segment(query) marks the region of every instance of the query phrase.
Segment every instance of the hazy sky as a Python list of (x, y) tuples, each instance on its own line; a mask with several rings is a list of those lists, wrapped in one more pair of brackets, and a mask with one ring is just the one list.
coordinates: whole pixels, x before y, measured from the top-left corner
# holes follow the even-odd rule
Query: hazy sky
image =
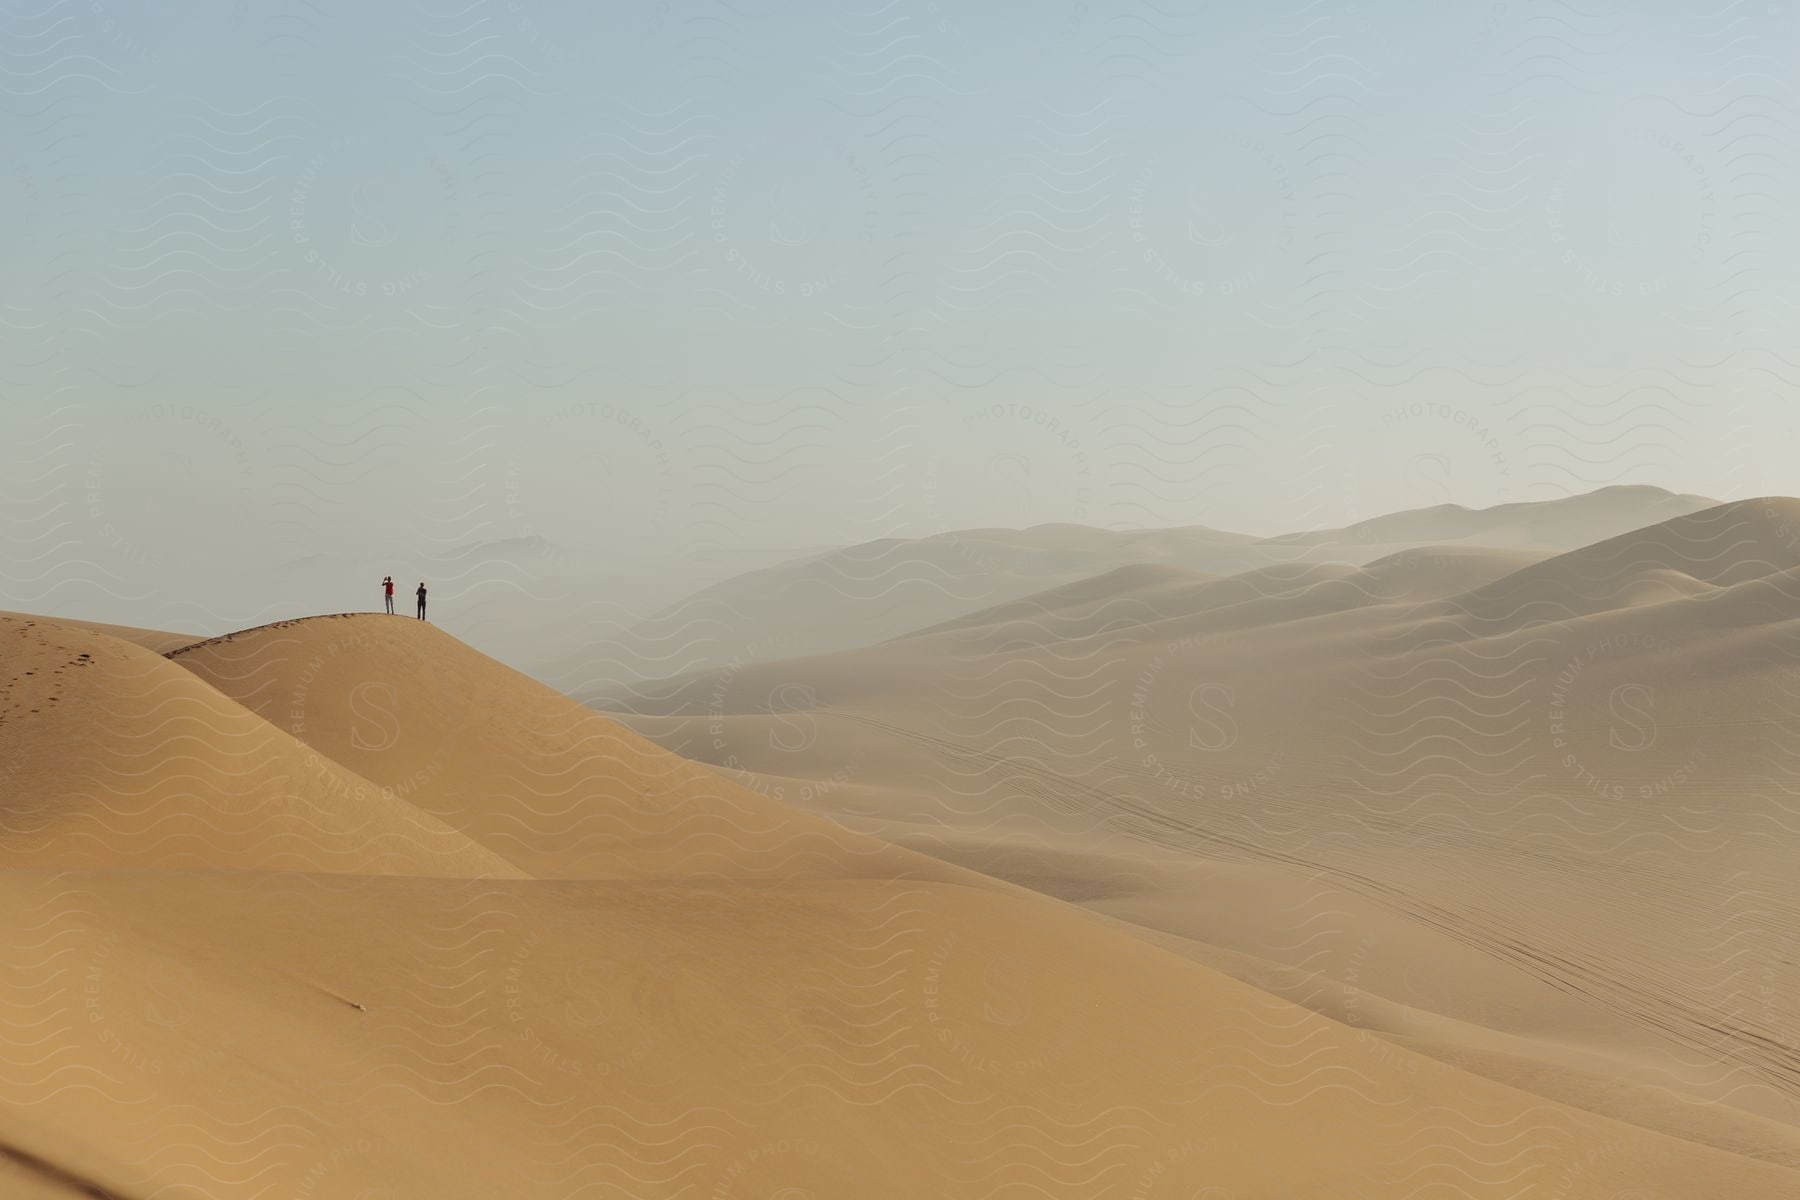
[(1728, 497), (1800, 489), (1791, 388), (1800, 378), (1796, 323), (1794, 15), (1784, 3), (1105, 2), (800, 4), (455, 0), (429, 5), (293, 0), (37, 0), (1, 14), (0, 335), (0, 607), (127, 614), (173, 592), (224, 619), (205, 599), (275, 563), (379, 560), (536, 535), (645, 576), (689, 551), (839, 543), (991, 524), (1209, 525), (1258, 532), (1331, 525), (1406, 506), (1549, 498), (1612, 483), (1649, 483)]

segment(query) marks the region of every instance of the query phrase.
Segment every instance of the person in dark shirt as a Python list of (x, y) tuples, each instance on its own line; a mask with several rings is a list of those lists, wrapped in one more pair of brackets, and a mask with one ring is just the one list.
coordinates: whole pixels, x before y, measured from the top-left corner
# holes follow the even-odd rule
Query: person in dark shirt
[(427, 590), (425, 584), (421, 581), (416, 591), (417, 601), (417, 618), (423, 620), (426, 618), (426, 606)]

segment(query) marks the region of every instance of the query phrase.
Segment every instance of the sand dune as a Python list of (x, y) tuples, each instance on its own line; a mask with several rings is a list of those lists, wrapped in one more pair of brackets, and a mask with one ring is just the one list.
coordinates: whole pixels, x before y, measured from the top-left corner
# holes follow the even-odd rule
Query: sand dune
[[(198, 635), (179, 633), (63, 618), (58, 617), (55, 623), (60, 626), (100, 633), (162, 654), (202, 639)], [(29, 621), (42, 619), (26, 614), (0, 611), (0, 619)]]
[(1453, 609), (1491, 621), (1552, 620), (1621, 608), (1636, 603), (1702, 595), (1712, 590), (1765, 579), (1800, 567), (1800, 502), (1778, 498), (1730, 503), (1624, 534), (1552, 558), (1457, 596), (1450, 602)]
[[(1194, 930), (1139, 937), (1109, 918), (833, 824), (684, 761), (412, 620), (365, 616), (284, 623), (192, 645), (163, 658), (103, 633), (33, 617), (6, 621), (4, 740), (6, 829), (0, 879), (8, 921), (0, 1000), (8, 1069), (0, 1072), (0, 1185), (19, 1196), (440, 1197), (1182, 1196), (1788, 1196), (1796, 1178), (1759, 1133), (1729, 1147), (1543, 1098), (1401, 1044), (1431, 1031), (1376, 1032), (1357, 1005), (1334, 1017), (1209, 965)], [(354, 824), (375, 846), (359, 864), (339, 835)]]
[(972, 530), (920, 539), (884, 539), (746, 573), (704, 589), (633, 628), (610, 647), (594, 647), (595, 669), (611, 680), (663, 677), (699, 667), (761, 661), (858, 646), (1086, 577), (1112, 567), (1226, 554), (1256, 539), (1208, 529), (1112, 533), (1080, 526), (1056, 525), (1023, 530)]
[(1426, 600), (1460, 594), (1522, 570), (1544, 556), (1535, 551), (1498, 547), (1479, 547), (1426, 545), (1401, 551), (1367, 563), (1364, 576), (1373, 591), (1385, 600)]
[(1153, 940), (1321, 1013), (1538, 1094), (1789, 1165), (1800, 1111), (1800, 985), (1787, 948), (1800, 932), (1800, 890), (1791, 883), (1793, 736), (1799, 729), (1800, 579), (1787, 538), (1793, 501), (1750, 501), (1687, 514), (1544, 561), (1525, 549), (1414, 550), (1359, 568), (1285, 567), (1184, 584), (1157, 573), (1096, 579), (864, 650), (738, 668), (635, 689), (625, 720), (668, 746), (856, 827), (1125, 921)]
[[(211, 868), (444, 874), (471, 876), (519, 874), (490, 851), (241, 707), (162, 656), (91, 629), (25, 617), (0, 617), (9, 677), (0, 682), (0, 765), (8, 799), (0, 841), (0, 864), (51, 868), (135, 867), (173, 869)], [(306, 696), (299, 695), (292, 710), (302, 714)]]
[[(92, 1028), (53, 1001), (61, 979), (10, 985), (7, 1001), (39, 1014), (56, 1052), (31, 1085), (5, 1089), (55, 1133), (30, 1143), (35, 1158), (122, 1195), (185, 1185), (216, 1195), (356, 1195), (361, 1187), (444, 1196), (570, 1196), (609, 1189), (642, 1196), (771, 1196), (796, 1188), (822, 1194), (987, 1196), (1024, 1188), (1068, 1196), (1188, 1193), (1199, 1187), (1294, 1196), (1434, 1188), (1474, 1196), (1514, 1196), (1520, 1181), (1587, 1197), (1653, 1185), (1691, 1196), (1723, 1183), (1741, 1196), (1779, 1196), (1786, 1172), (1549, 1105), (1385, 1044), (1142, 944), (993, 891), (849, 881), (806, 885), (493, 883), (204, 874), (157, 881), (155, 926), (135, 925), (145, 883), (128, 876), (68, 876), (53, 891), (30, 875), (7, 874), (8, 910), (30, 914), (30, 936), (10, 932), (15, 955), (51, 944), (99, 970)], [(100, 1095), (63, 1085), (98, 1075)], [(1305, 1122), (1306, 1151), (1292, 1147), (1293, 1122)]]
[(293, 733), (323, 757), (342, 764), (506, 858), (524, 872), (546, 878), (659, 878), (679, 875), (896, 876), (909, 867), (944, 876), (935, 865), (846, 832), (833, 823), (793, 811), (664, 751), (622, 727), (416, 621), (354, 616), (283, 623), (204, 642), (177, 652), (171, 659), (270, 722), (291, 721)]
[(569, 531), (568, 541), (535, 534), (467, 541), (439, 548), (412, 546), (397, 554), (359, 555), (316, 553), (243, 572), (205, 595), (205, 608), (192, 601), (167, 606), (182, 621), (219, 630), (252, 625), (299, 613), (380, 608), (378, 581), (391, 573), (400, 583), (399, 608), (409, 613), (416, 581), (429, 580), (436, 622), (488, 655), (550, 683), (571, 687), (590, 679), (622, 632), (698, 590), (747, 571), (815, 555), (821, 550), (724, 546), (677, 555), (659, 543), (652, 558), (601, 552)]
[(1161, 569), (1224, 577), (1259, 568), (1313, 564), (1361, 566), (1406, 551), (1447, 544), (1473, 553), (1514, 550), (1540, 558), (1713, 505), (1714, 501), (1647, 487), (1616, 487), (1581, 496), (1473, 510), (1450, 505), (1402, 513), (1339, 529), (1264, 538), (1200, 527), (1144, 531), (1052, 524), (1023, 530), (972, 530), (918, 539), (885, 539), (759, 569), (714, 584), (625, 631), (582, 639), (578, 667), (559, 670), (554, 677), (573, 694), (605, 705), (623, 685), (849, 649), (947, 624), (1014, 602), (1055, 602), (1058, 588), (1088, 589), (1109, 572), (1126, 572), (1116, 583), (1136, 593), (1133, 573)]
[(1673, 493), (1657, 487), (1635, 485), (1608, 487), (1555, 500), (1516, 502), (1478, 510), (1450, 504), (1391, 514), (1342, 528), (1289, 535), (1271, 541), (1300, 545), (1341, 542), (1409, 543), (1467, 541), (1484, 545), (1542, 551), (1573, 548), (1717, 506), (1719, 501), (1696, 495)]

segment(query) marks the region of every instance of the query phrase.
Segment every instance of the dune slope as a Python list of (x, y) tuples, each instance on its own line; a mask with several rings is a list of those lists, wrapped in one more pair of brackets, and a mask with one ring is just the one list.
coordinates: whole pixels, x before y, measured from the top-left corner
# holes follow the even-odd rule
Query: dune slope
[[(1800, 1153), (1799, 980), (1787, 948), (1800, 933), (1800, 894), (1788, 864), (1800, 836), (1792, 801), (1800, 718), (1800, 581), (1783, 528), (1800, 528), (1780, 501), (1753, 501), (1689, 514), (1535, 564), (1459, 548), (1434, 585), (1405, 557), (1346, 570), (1268, 569), (1194, 586), (1173, 609), (1158, 580), (1071, 608), (1067, 589), (881, 646), (645, 685), (621, 718), (666, 745), (872, 833), (1128, 922), (1164, 944), (1330, 1016), (1539, 1093), (1780, 1163)], [(1647, 570), (1678, 571), (1696, 585), (1650, 593), (1622, 584)]]
[(0, 617), (6, 672), (0, 679), (0, 864), (74, 868), (127, 865), (168, 869), (213, 868), (518, 876), (521, 871), (381, 786), (308, 747), (157, 654), (92, 629), (26, 617)]
[[(197, 635), (87, 621), (57, 618), (56, 622), (59, 626), (99, 633), (163, 654), (202, 639)], [(30, 614), (0, 611), (0, 619), (35, 620)]]
[(574, 878), (691, 875), (896, 874), (905, 869), (936, 870), (934, 865), (815, 817), (799, 813), (672, 755), (619, 725), (476, 652), (427, 623), (374, 613), (276, 624), (200, 643), (172, 654), (171, 661), (292, 734), (320, 755), (374, 781), (537, 876)]
[[(214, 736), (284, 737), (407, 805), (441, 818), (455, 842), (435, 873), (278, 868), (252, 854), (177, 865), (126, 852), (85, 865), (0, 860), (0, 902), (9, 914), (0, 955), (0, 1179), (24, 1195), (575, 1197), (967, 1196), (1356, 1195), (1790, 1196), (1796, 1176), (1783, 1165), (1615, 1121), (1478, 1077), (1129, 935), (1060, 902), (881, 845), (710, 774), (514, 677), (433, 630), (400, 620), (350, 617), (250, 631), (162, 659), (99, 634), (35, 620), (18, 638), (108, 661), (81, 684), (84, 705), (151, 683), (152, 713), (201, 707)], [(7, 717), (8, 761), (28, 761), (33, 792), (81, 771), (22, 656), (7, 654), (7, 684), (34, 719)], [(126, 751), (151, 776), (200, 757), (203, 733), (177, 723), (166, 746), (152, 723)], [(146, 792), (172, 821), (230, 785), (205, 775), (184, 790)], [(47, 855), (66, 841), (53, 825), (41, 832)], [(83, 752), (104, 753), (104, 725)]]
[[(35, 1157), (123, 1196), (186, 1187), (212, 1195), (357, 1195), (362, 1187), (444, 1196), (770, 1196), (795, 1187), (821, 1194), (990, 1196), (1024, 1188), (1052, 1196), (1183, 1194), (1205, 1187), (1291, 1197), (1402, 1193), (1422, 1186), (1473, 1197), (1515, 1196), (1521, 1184), (1595, 1198), (1652, 1185), (1671, 1195), (1779, 1196), (1792, 1181), (1785, 1171), (1541, 1102), (1405, 1051), (1080, 919), (1057, 921), (1040, 901), (938, 884), (820, 881), (801, 884), (510, 883), (213, 873), (149, 880), (121, 874), (48, 878), (12, 870), (0, 877), (8, 909), (29, 919), (7, 931), (8, 961), (54, 946), (67, 963), (47, 977), (7, 974), (4, 1011), (32, 1013), (47, 1049), (31, 1071), (0, 1080), (0, 1113), (26, 1109), (43, 1135), (15, 1134)], [(92, 1008), (56, 1003), (75, 978), (93, 979)], [(154, 887), (156, 920), (141, 913), (144, 887)]]

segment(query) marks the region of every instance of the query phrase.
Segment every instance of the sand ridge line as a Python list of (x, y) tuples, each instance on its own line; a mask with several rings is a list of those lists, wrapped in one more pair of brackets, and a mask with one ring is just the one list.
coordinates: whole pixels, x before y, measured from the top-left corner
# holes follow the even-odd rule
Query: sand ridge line
[(326, 614), (317, 614), (296, 618), (290, 618), (233, 631), (229, 633), (201, 640), (164, 652), (162, 657), (171, 659), (191, 651), (220, 644), (232, 642), (244, 635), (265, 630), (286, 628), (313, 621), (333, 620), (366, 616), (388, 616), (384, 613), (364, 612), (342, 612)]

